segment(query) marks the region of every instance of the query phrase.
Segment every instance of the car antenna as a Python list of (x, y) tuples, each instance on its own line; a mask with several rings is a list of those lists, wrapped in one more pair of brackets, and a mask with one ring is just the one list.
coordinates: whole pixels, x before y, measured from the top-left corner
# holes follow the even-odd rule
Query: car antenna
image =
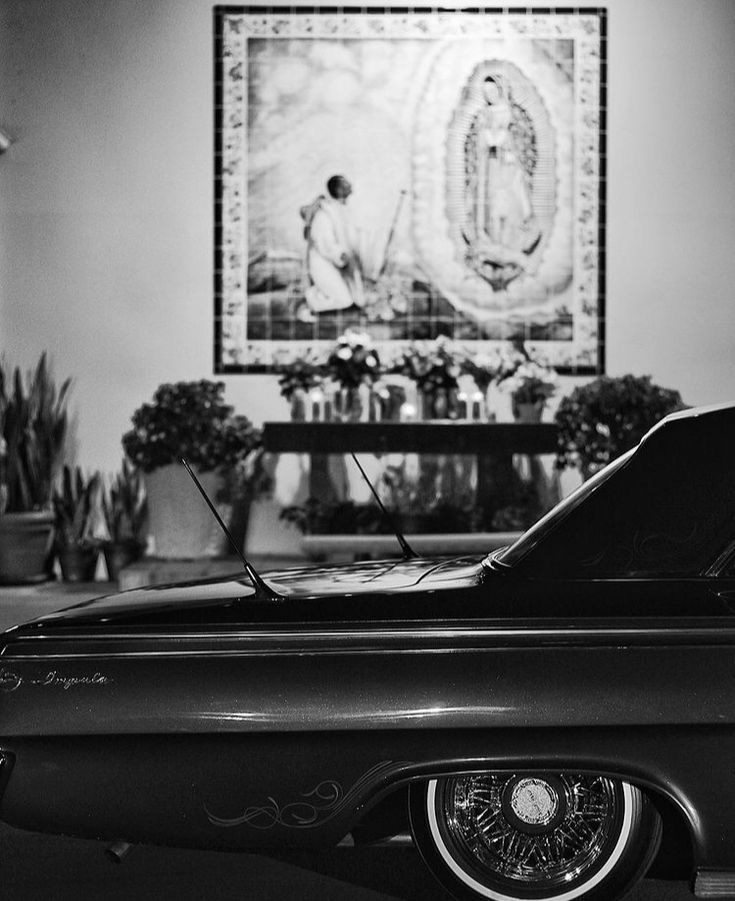
[(251, 565), (238, 545), (202, 486), (200, 482), (186, 459), (182, 457), (181, 462), (192, 479), (226, 537), (233, 550), (242, 562), (245, 570), (256, 591), (256, 595), (277, 599), (281, 597), (278, 593), (274, 592)]
[(394, 518), (385, 507), (374, 487), (368, 477), (354, 452), (350, 453), (361, 474), (368, 486), (379, 507), (394, 533), (401, 547), (403, 554), (403, 558), (406, 560), (418, 558), (418, 554), (413, 550), (400, 530), (397, 526)]

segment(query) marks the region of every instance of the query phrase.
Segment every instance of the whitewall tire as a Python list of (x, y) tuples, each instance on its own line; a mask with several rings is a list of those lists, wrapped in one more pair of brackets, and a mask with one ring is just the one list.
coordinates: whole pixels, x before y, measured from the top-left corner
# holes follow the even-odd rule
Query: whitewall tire
[(622, 896), (641, 877), (653, 859), (660, 840), (661, 826), (657, 811), (636, 786), (603, 776), (562, 773), (486, 773), (446, 777), (413, 784), (410, 791), (410, 814), (414, 840), (431, 871), (456, 898), (497, 901), (610, 901)]

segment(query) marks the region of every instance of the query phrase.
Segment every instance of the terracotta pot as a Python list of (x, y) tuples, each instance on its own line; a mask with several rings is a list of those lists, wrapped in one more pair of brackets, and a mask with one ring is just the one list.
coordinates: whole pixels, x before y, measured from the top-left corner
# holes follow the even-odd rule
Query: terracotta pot
[(20, 512), (0, 514), (0, 582), (4, 584), (20, 584), (46, 581), (52, 577), (52, 562), (51, 549), (53, 536), (54, 516), (52, 512)]
[(103, 548), (108, 577), (112, 581), (117, 581), (121, 570), (130, 565), (141, 558), (145, 549), (143, 545), (133, 539), (128, 541), (114, 542), (107, 543)]
[[(221, 556), (231, 553), (229, 543), (200, 493), (183, 466), (171, 464), (144, 475), (148, 501), (149, 527), (152, 543), (151, 551), (154, 556), (167, 559), (192, 559)], [(216, 472), (201, 472), (195, 468), (195, 474), (225, 523), (229, 524), (233, 506), (225, 495), (226, 479)]]
[(87, 548), (74, 547), (61, 550), (57, 552), (63, 580), (69, 582), (94, 582), (99, 552), (97, 547)]
[(522, 423), (536, 423), (541, 422), (545, 405), (543, 400), (532, 403), (519, 403), (514, 400), (512, 404), (513, 415), (515, 420)]

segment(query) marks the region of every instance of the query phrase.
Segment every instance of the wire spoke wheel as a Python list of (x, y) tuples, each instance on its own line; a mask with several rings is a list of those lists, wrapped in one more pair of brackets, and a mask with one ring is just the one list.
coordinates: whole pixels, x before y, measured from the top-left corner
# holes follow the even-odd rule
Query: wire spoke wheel
[(430, 868), (451, 892), (461, 898), (483, 898), (505, 901), (516, 899), (551, 899), (567, 901), (578, 898), (616, 898), (644, 873), (659, 843), (660, 823), (657, 813), (637, 788), (628, 784), (599, 775), (486, 773), (445, 778), (411, 786), (411, 818), (415, 841)]

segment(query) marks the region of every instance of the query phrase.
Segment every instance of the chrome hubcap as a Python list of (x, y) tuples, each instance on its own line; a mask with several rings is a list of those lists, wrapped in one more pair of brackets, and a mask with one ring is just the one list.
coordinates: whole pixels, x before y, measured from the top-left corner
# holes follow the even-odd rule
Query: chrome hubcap
[(621, 803), (617, 796), (615, 783), (603, 777), (566, 774), (523, 777), (491, 774), (448, 778), (436, 799), (438, 820), (443, 823), (444, 841), (468, 873), (488, 871), (511, 884), (549, 889), (587, 878), (603, 863), (606, 850), (620, 832)]
[(538, 826), (547, 826), (551, 821), (559, 808), (559, 799), (551, 785), (544, 780), (536, 778), (525, 778), (516, 783), (512, 788), (510, 798), (510, 805), (513, 812), (520, 821), (529, 825)]

